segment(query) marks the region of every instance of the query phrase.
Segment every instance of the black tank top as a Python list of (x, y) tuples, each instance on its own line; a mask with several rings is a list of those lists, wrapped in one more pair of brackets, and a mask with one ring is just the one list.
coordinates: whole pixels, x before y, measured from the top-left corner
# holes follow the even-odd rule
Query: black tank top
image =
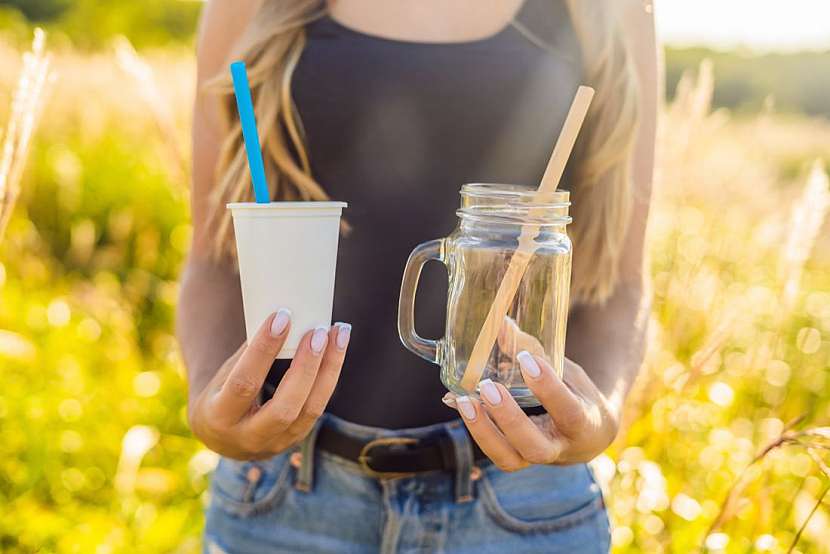
[[(406, 351), (397, 334), (397, 307), (403, 267), (412, 248), (421, 242), (446, 236), (455, 228), (460, 185), (471, 182), (492, 182), (537, 185), (581, 77), (580, 51), (563, 0), (526, 0), (517, 17), (501, 31), (486, 39), (457, 43), (422, 43), (383, 39), (354, 31), (325, 16), (307, 26), (307, 43), (293, 77), (293, 96), (306, 134), (313, 175), (334, 200), (349, 202), (344, 214), (353, 230), (339, 241), (333, 320), (353, 323), (352, 339), (340, 379), (327, 411), (354, 423), (389, 428), (422, 426), (457, 418), (457, 413), (440, 402), (446, 391), (439, 379), (439, 368)], [(427, 264), (422, 277), (416, 302), (416, 323), (420, 335), (435, 339), (443, 335), (447, 285), (446, 270), (439, 264)], [(268, 395), (288, 364), (278, 361), (270, 373)]]

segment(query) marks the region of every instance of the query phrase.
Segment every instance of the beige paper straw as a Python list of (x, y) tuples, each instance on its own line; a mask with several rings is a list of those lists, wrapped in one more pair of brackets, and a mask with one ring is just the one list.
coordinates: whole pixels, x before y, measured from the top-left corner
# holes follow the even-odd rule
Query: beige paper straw
[[(496, 294), (473, 349), (460, 384), (463, 389), (472, 392), (481, 378), (504, 318), (515, 296), (527, 267), (535, 251), (534, 239), (538, 231), (538, 225), (525, 225), (522, 229), (516, 250)], [(537, 192), (533, 202), (542, 202), (546, 195), (556, 190), (594, 95), (594, 89), (586, 86), (579, 86)]]

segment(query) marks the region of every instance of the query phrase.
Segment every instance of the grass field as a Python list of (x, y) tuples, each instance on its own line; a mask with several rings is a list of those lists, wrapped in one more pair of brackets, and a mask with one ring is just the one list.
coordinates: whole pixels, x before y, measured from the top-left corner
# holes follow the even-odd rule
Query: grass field
[[(55, 77), (22, 184), (23, 193), (0, 251), (0, 552), (197, 552), (207, 480), (216, 457), (190, 436), (185, 417), (186, 384), (172, 329), (179, 269), (188, 244), (187, 132), (194, 67), (187, 51), (164, 50), (146, 54), (147, 67), (123, 45), (119, 51), (85, 55), (63, 52), (54, 58)], [(830, 121), (768, 111), (752, 116), (710, 111), (711, 76), (705, 65), (698, 78), (686, 80), (662, 119), (658, 184), (648, 237), (655, 298), (648, 360), (630, 401), (625, 430), (611, 450), (595, 462), (613, 512), (615, 549), (619, 552), (787, 552), (802, 527), (796, 552), (830, 552), (826, 537), (830, 522), (830, 465), (830, 237), (824, 221), (830, 192), (821, 160), (830, 161)], [(9, 95), (19, 70), (19, 52), (0, 46), (0, 127), (7, 125)]]

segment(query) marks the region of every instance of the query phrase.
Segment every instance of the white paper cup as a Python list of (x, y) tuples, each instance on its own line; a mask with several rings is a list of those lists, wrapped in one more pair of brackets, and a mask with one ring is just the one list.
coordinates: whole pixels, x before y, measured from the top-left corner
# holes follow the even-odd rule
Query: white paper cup
[(273, 202), (268, 204), (246, 203), (231, 203), (226, 205), (232, 212), (235, 233), (247, 337), (252, 339), (266, 318), (279, 308), (286, 308), (292, 311), (291, 330), (284, 345), (277, 358), (286, 359), (293, 358), (302, 337), (307, 331), (317, 326), (331, 324), (340, 217), (343, 209), (348, 204), (341, 202)]

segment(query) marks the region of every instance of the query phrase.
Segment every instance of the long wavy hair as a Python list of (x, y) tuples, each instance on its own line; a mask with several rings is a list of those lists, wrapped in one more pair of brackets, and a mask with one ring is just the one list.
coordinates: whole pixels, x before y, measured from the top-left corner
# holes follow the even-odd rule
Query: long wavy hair
[[(584, 80), (597, 91), (570, 163), (572, 211), (573, 223), (568, 231), (574, 245), (573, 272), (571, 295), (574, 302), (597, 303), (604, 301), (613, 291), (618, 278), (618, 266), (632, 205), (631, 162), (637, 122), (637, 98), (636, 77), (626, 43), (623, 39), (614, 0), (565, 0), (582, 50)], [(312, 176), (302, 125), (291, 95), (291, 78), (305, 44), (305, 26), (325, 13), (325, 4), (319, 0), (264, 0), (233, 54), (233, 59), (243, 59), (247, 64), (271, 197), (280, 200), (325, 200), (329, 198), (325, 190)], [(235, 259), (232, 222), (225, 203), (252, 200), (249, 171), (229, 75), (220, 75), (207, 84), (221, 99), (221, 107), (227, 131), (217, 169), (218, 186), (211, 198), (210, 225), (215, 259)]]

